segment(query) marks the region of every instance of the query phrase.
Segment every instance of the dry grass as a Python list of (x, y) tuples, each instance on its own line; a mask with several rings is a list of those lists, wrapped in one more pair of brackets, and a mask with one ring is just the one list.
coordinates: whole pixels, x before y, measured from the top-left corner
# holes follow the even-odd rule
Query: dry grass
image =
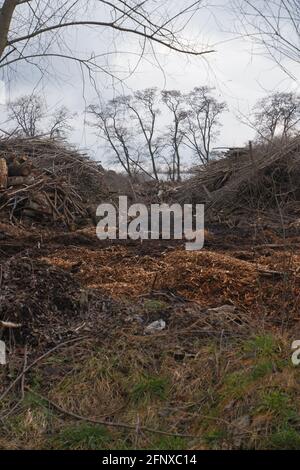
[[(290, 363), (290, 340), (287, 336), (276, 333), (261, 334), (253, 332), (252, 337), (221, 342), (214, 339), (191, 337), (189, 341), (172, 337), (172, 332), (161, 341), (158, 337), (135, 337), (133, 342), (126, 333), (120, 333), (101, 344), (95, 339), (86, 343), (75, 345), (50, 357), (39, 364), (25, 379), (32, 392), (28, 390), (16, 413), (4, 421), (4, 426), (0, 435), (0, 448), (67, 448), (82, 449), (181, 448), (272, 448), (275, 441), (281, 448), (298, 445), (300, 437), (298, 433), (300, 403), (298, 393), (299, 370)], [(41, 397), (46, 397), (63, 409), (87, 418), (132, 424), (132, 430), (92, 424), (61, 413)], [(138, 430), (145, 426), (170, 433), (194, 436), (189, 438), (174, 436), (162, 436)], [(18, 397), (16, 393), (5, 405), (6, 411)]]

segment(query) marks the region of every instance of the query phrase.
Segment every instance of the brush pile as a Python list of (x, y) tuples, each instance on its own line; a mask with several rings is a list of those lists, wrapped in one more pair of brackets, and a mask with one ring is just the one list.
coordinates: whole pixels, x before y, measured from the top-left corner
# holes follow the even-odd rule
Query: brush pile
[(107, 194), (108, 190), (104, 182), (104, 172), (101, 166), (84, 155), (60, 142), (52, 139), (4, 139), (0, 140), (0, 215), (13, 222), (26, 222), (31, 221), (60, 223), (68, 227), (80, 220), (88, 219), (87, 205), (100, 200)]
[(287, 219), (296, 219), (300, 217), (300, 138), (298, 137), (284, 146), (268, 149), (260, 147), (246, 149), (242, 152), (228, 152), (223, 159), (212, 162), (206, 166), (197, 168), (194, 177), (184, 183), (177, 192), (176, 197), (181, 202), (206, 203), (206, 216), (211, 219), (225, 219), (239, 211), (257, 210), (263, 213), (269, 213), (281, 211)]

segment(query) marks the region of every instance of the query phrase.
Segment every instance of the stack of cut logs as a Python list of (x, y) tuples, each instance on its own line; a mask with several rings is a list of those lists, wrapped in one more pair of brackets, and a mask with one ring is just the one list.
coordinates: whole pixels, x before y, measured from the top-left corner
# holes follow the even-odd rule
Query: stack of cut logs
[(32, 169), (32, 164), (29, 159), (25, 156), (19, 157), (11, 156), (6, 159), (2, 158), (0, 160), (0, 190), (10, 187), (29, 184), (33, 182), (33, 177), (30, 176)]
[(82, 199), (66, 176), (59, 176), (49, 171), (43, 171), (40, 169), (33, 167), (31, 159), (26, 156), (21, 156), (8, 156), (4, 158), (0, 158), (0, 212), (4, 218), (8, 216), (11, 221), (25, 220), (29, 218), (38, 221), (44, 220), (50, 222), (63, 222), (68, 226), (72, 226), (77, 220), (81, 220), (87, 218), (87, 213), (82, 204)]

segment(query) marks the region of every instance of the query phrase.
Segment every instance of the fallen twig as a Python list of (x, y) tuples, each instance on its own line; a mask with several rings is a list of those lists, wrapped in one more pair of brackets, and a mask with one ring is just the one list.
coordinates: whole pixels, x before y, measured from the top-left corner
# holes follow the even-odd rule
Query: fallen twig
[[(137, 427), (136, 425), (132, 425), (124, 423), (116, 422), (110, 422), (103, 420), (92, 418), (82, 416), (72, 412), (66, 410), (59, 405), (48, 398), (31, 390), (28, 386), (25, 388), (38, 397), (46, 402), (54, 408), (64, 414), (72, 417), (79, 420), (110, 427), (122, 428), (136, 431)], [(139, 426), (139, 431), (141, 431), (163, 435), (175, 437), (190, 438), (198, 438), (197, 436), (188, 434), (170, 433), (172, 432), (163, 431), (143, 426)]]
[(0, 328), (15, 329), (21, 328), (22, 326), (22, 324), (17, 324), (10, 322), (0, 321)]

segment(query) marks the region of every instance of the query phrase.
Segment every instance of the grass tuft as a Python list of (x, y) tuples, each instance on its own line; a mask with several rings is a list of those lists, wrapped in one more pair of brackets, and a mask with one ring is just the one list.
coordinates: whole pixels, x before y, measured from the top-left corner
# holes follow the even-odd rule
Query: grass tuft
[(274, 390), (264, 393), (259, 408), (260, 411), (265, 412), (269, 412), (278, 417), (282, 420), (287, 421), (295, 417), (297, 413), (292, 405), (291, 401), (291, 397), (286, 393), (279, 390)]
[(275, 432), (269, 437), (267, 444), (268, 448), (272, 448), (278, 450), (300, 450), (300, 433), (293, 428), (288, 426)]
[(244, 343), (243, 347), (243, 351), (248, 355), (261, 358), (268, 358), (272, 357), (280, 351), (280, 346), (278, 342), (274, 336), (270, 334), (261, 335), (255, 336)]
[(77, 425), (70, 425), (62, 429), (58, 435), (54, 438), (53, 443), (57, 449), (64, 450), (103, 450), (110, 440), (110, 436), (106, 428), (99, 425), (94, 425), (86, 423), (82, 423)]
[(149, 376), (142, 376), (133, 386), (129, 394), (132, 400), (137, 403), (143, 401), (149, 401), (155, 399), (166, 400), (169, 387), (169, 380), (163, 377)]

